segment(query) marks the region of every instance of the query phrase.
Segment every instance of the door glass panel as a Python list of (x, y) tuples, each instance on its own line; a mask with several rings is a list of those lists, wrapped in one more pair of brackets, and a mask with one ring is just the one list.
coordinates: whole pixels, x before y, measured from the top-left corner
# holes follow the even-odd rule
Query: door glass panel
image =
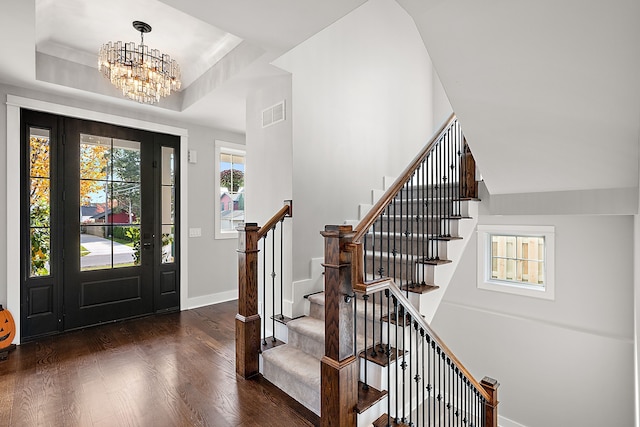
[(50, 235), (50, 219), (51, 203), (50, 199), (51, 187), (50, 170), (51, 166), (50, 151), (50, 131), (46, 129), (30, 128), (29, 153), (29, 186), (30, 192), (29, 197), (30, 251), (31, 255), (29, 273), (31, 277), (47, 276), (51, 274), (50, 257), (51, 240)]
[(139, 265), (141, 260), (139, 224), (141, 220), (140, 165), (140, 142), (130, 141), (80, 134), (80, 218), (81, 270), (107, 269)]
[(162, 147), (161, 152), (162, 157), (161, 162), (161, 183), (161, 212), (162, 242), (162, 263), (171, 263), (175, 262), (175, 237), (174, 233), (175, 217), (175, 150), (169, 147)]

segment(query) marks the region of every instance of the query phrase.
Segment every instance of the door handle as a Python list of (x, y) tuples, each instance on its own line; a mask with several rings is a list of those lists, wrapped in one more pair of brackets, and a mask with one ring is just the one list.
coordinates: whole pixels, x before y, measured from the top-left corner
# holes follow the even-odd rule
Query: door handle
[(144, 249), (148, 249), (152, 247), (152, 243), (148, 242), (144, 242), (146, 243), (143, 243), (143, 247)]

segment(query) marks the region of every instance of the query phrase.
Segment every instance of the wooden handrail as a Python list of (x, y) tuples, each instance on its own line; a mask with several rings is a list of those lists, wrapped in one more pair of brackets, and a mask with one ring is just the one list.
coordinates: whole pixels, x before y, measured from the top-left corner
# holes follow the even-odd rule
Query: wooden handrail
[(357, 244), (384, 210), (393, 200), (423, 161), (431, 150), (436, 142), (442, 137), (445, 132), (456, 119), (455, 113), (452, 113), (446, 121), (442, 125), (426, 145), (403, 172), (395, 181), (393, 185), (388, 189), (373, 207), (354, 229), (355, 233), (353, 242)]
[(286, 217), (292, 217), (292, 204), (290, 200), (285, 202), (285, 205), (277, 212), (262, 226), (258, 232), (258, 239), (263, 238), (277, 223), (281, 221)]
[(419, 312), (408, 299), (404, 296), (402, 292), (395, 284), (391, 278), (377, 280), (377, 281), (366, 284), (362, 283), (353, 286), (354, 291), (363, 295), (377, 293), (388, 289), (398, 300), (404, 307), (407, 313), (418, 323), (439, 346), (461, 372), (478, 391), (487, 402), (492, 402), (492, 398), (482, 385), (478, 382), (442, 340), (428, 324)]

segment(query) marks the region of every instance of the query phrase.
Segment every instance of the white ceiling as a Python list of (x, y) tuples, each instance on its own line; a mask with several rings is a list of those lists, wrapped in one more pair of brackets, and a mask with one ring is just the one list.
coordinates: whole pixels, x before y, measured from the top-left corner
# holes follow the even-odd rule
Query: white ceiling
[(640, 1), (636, 0), (482, 0), (397, 0), (414, 18), (450, 101), (460, 120), (472, 150), (491, 194), (591, 189), (630, 188), (638, 186), (638, 151), (640, 123)]
[[(0, 82), (72, 98), (130, 108), (178, 120), (243, 133), (245, 128), (245, 98), (248, 92), (260, 86), (263, 80), (283, 72), (268, 63), (351, 11), (366, 0), (324, 0), (320, 2), (289, 0), (266, 2), (259, 0), (135, 0), (88, 1), (84, 0), (9, 0), (3, 2), (3, 11), (0, 15), (0, 34), (4, 42), (0, 46), (0, 57), (5, 58), (0, 64)], [(140, 34), (131, 26), (134, 20), (146, 21), (154, 29), (143, 38), (146, 45), (171, 55), (181, 66), (183, 81), (182, 91), (152, 106), (138, 104), (124, 99), (97, 71), (97, 53), (101, 45), (109, 41), (140, 42)]]

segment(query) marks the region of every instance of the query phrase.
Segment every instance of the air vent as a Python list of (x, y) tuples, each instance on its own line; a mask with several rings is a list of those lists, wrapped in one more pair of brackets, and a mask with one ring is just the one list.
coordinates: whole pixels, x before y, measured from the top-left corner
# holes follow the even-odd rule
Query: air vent
[(262, 111), (262, 127), (264, 128), (285, 120), (285, 102), (284, 100)]

